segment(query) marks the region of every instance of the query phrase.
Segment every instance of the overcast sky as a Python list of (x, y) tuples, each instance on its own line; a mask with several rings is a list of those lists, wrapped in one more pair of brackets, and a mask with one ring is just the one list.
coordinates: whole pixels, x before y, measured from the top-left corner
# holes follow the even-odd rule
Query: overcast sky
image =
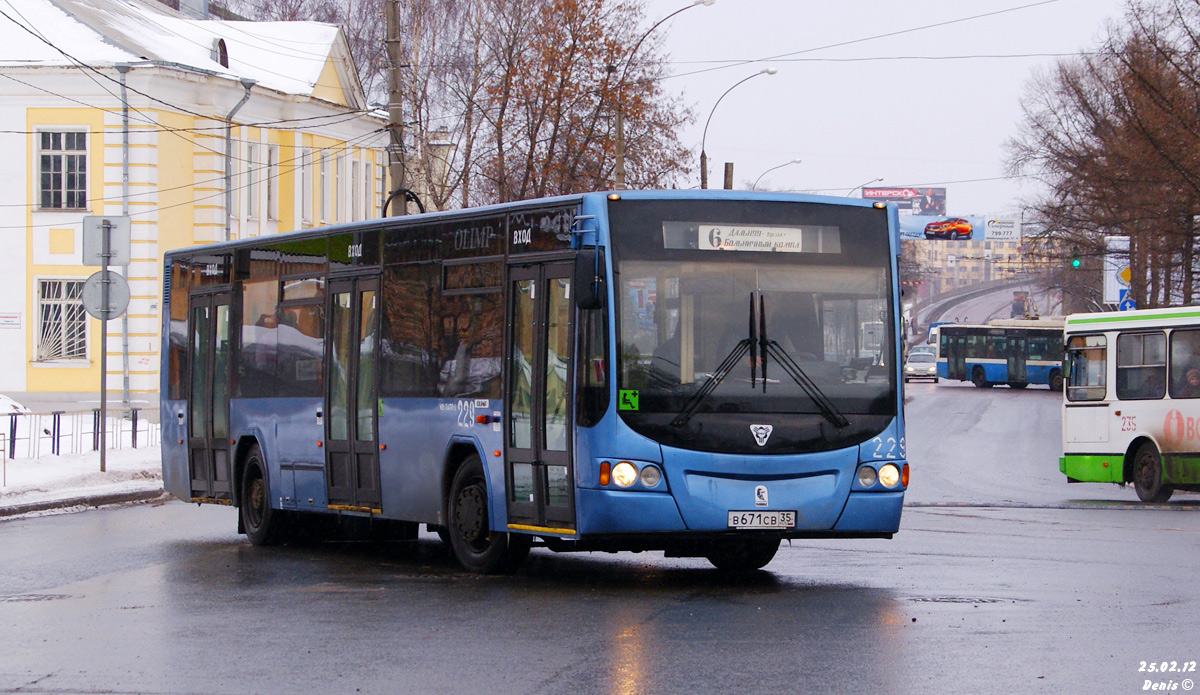
[[(1024, 86), (1035, 68), (1053, 66), (1056, 56), (1093, 48), (1101, 41), (1107, 21), (1122, 17), (1123, 0), (825, 0), (716, 0), (715, 5), (689, 8), (656, 30), (672, 60), (665, 86), (694, 107), (698, 121), (683, 132), (682, 142), (699, 153), (705, 121), (712, 112), (705, 148), (709, 156), (709, 187), (721, 187), (724, 162), (734, 161), (735, 187), (744, 188), (773, 166), (798, 158), (804, 161), (766, 173), (758, 187), (845, 195), (858, 184), (883, 176), (881, 186), (931, 184), (947, 187), (947, 213), (981, 215), (1018, 212), (1035, 185), (1004, 179), (1004, 142), (1016, 132)], [(647, 0), (647, 27), (692, 0)], [(761, 75), (735, 88), (712, 110), (723, 91), (765, 67), (779, 68), (776, 75)], [(964, 58), (971, 55), (1039, 55), (1011, 58)], [(791, 53), (788, 57), (732, 66), (735, 61), (753, 61)], [(952, 56), (946, 60), (895, 59)]]

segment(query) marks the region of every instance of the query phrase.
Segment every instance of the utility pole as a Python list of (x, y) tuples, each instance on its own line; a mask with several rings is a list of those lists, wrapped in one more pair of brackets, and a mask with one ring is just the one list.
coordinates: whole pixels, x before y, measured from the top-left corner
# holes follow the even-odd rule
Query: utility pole
[[(391, 141), (388, 147), (389, 157), (389, 176), (391, 180), (392, 194), (407, 188), (406, 179), (404, 141), (404, 125), (401, 100), (401, 78), (400, 71), (403, 66), (401, 59), (398, 13), (399, 9), (399, 0), (387, 0), (386, 41), (389, 64), (388, 77), (389, 99), (388, 107)], [(402, 194), (395, 209), (394, 215), (405, 215), (407, 204)]]

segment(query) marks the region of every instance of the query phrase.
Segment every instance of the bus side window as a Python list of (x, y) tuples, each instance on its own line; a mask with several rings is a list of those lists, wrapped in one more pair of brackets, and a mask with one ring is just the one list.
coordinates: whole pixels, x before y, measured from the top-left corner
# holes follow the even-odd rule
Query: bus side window
[(607, 330), (606, 321), (607, 311), (603, 308), (595, 310), (580, 310), (578, 315), (583, 327), (579, 334), (584, 338), (579, 350), (580, 360), (577, 378), (577, 391), (576, 422), (579, 426), (588, 427), (596, 424), (608, 409), (609, 397), (607, 370)]
[(1189, 329), (1187, 330), (1175, 330), (1170, 337), (1170, 374), (1171, 378), (1170, 391), (1171, 398), (1200, 398), (1200, 330)]
[(1165, 394), (1166, 376), (1166, 345), (1165, 336), (1162, 332), (1123, 334), (1117, 337), (1117, 376), (1116, 393), (1118, 398), (1124, 400), (1151, 399), (1161, 398)]
[(1106, 396), (1106, 339), (1103, 335), (1071, 337), (1067, 346), (1067, 360), (1069, 364), (1069, 379), (1067, 391), (1068, 401), (1079, 401), (1104, 400)]

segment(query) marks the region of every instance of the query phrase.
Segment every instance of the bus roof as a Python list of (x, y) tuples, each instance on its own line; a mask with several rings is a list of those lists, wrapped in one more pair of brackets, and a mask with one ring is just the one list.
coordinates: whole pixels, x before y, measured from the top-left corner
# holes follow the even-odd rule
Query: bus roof
[(1104, 330), (1109, 328), (1114, 329), (1159, 327), (1180, 322), (1200, 324), (1200, 306), (1188, 306), (1153, 309), (1073, 314), (1066, 317), (1066, 330), (1076, 332)]
[(1065, 317), (1059, 316), (1042, 316), (1042, 317), (1023, 319), (994, 319), (987, 322), (989, 326), (1010, 327), (1037, 328), (1051, 328), (1060, 330), (1064, 327), (1065, 321)]
[[(581, 203), (587, 198), (596, 202), (613, 194), (629, 200), (749, 200), (771, 202), (821, 203), (850, 207), (876, 207), (877, 201), (841, 197), (794, 193), (729, 190), (641, 190), (601, 191), (518, 201), (476, 207), (335, 224), (262, 236), (183, 247), (166, 251), (166, 256), (209, 253), (230, 249), (309, 238), (323, 237), (332, 234), (388, 228), (392, 229), (467, 216), (483, 215), (509, 211), (517, 211), (549, 205)], [(899, 233), (898, 222), (894, 222), (892, 233), (898, 248)], [(886, 203), (891, 219), (897, 214), (894, 203)]]

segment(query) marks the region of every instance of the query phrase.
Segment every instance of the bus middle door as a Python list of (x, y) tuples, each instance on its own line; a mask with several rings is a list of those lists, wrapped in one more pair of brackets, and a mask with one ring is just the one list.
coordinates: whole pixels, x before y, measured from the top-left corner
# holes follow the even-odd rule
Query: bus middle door
[(326, 436), (326, 479), (329, 508), (380, 513), (381, 505), (377, 425), (378, 414), (376, 361), (379, 330), (379, 281), (377, 277), (344, 278), (329, 281), (329, 327), (326, 369), (327, 383), (325, 408)]
[(947, 349), (947, 361), (948, 379), (963, 380), (967, 379), (966, 368), (967, 335), (950, 335), (945, 337)]
[(570, 449), (572, 425), (571, 400), (574, 307), (571, 296), (572, 263), (548, 263), (512, 268), (509, 281), (509, 343), (506, 351), (507, 369), (505, 412), (507, 511), (510, 529), (574, 533), (574, 488)]

